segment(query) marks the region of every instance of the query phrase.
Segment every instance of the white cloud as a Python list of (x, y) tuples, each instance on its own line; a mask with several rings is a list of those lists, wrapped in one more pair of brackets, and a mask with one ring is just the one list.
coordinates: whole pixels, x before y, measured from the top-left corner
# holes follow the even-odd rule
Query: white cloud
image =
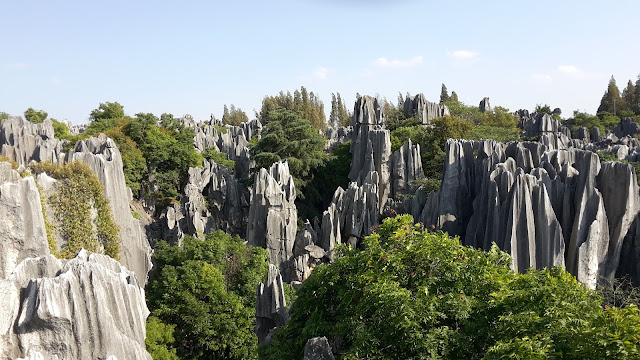
[(560, 72), (562, 72), (566, 74), (579, 74), (583, 72), (576, 67), (577, 66), (571, 65), (562, 65), (557, 68)]
[(373, 63), (374, 66), (382, 68), (409, 68), (423, 63), (423, 56), (416, 56), (407, 60), (389, 59), (382, 57), (376, 59)]
[(531, 75), (531, 79), (536, 82), (543, 83), (548, 83), (552, 81), (552, 77), (550, 75), (546, 74), (538, 73), (536, 73)]
[(314, 76), (319, 79), (322, 80), (326, 79), (330, 71), (325, 67), (320, 66), (313, 71)]
[(479, 55), (479, 53), (467, 50), (457, 50), (452, 52), (448, 52), (448, 56), (456, 60), (471, 60), (476, 59)]

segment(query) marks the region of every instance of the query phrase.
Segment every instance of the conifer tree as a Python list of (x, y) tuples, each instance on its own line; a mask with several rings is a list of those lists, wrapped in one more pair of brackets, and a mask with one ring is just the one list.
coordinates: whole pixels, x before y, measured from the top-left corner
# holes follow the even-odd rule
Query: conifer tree
[(632, 110), (633, 110), (635, 114), (640, 115), (640, 74), (639, 74), (636, 81), (634, 91), (634, 100), (632, 106)]
[(603, 96), (599, 107), (597, 113), (605, 112), (616, 113), (620, 108), (622, 98), (621, 98), (619, 89), (618, 88), (614, 76), (612, 76), (609, 82), (607, 90)]
[(633, 82), (629, 80), (626, 88), (623, 90), (622, 95), (622, 103), (620, 109), (621, 110), (629, 111), (633, 111), (632, 108), (635, 98), (634, 100), (635, 92), (635, 88)]
[(442, 84), (440, 99), (440, 103), (443, 103), (449, 100), (450, 98), (447, 88), (445, 85), (446, 84)]

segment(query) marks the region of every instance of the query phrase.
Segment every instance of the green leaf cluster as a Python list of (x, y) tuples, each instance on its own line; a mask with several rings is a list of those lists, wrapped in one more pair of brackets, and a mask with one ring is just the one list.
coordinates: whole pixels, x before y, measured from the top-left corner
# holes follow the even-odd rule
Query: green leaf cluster
[(225, 103), (223, 111), (222, 123), (226, 125), (239, 126), (244, 122), (246, 122), (249, 120), (247, 115), (244, 111), (239, 108), (236, 108), (235, 105), (231, 104), (229, 109)]
[(235, 161), (227, 159), (227, 154), (223, 152), (218, 151), (215, 147), (209, 147), (202, 152), (202, 156), (208, 161), (217, 163), (224, 166), (229, 168), (232, 172), (235, 167)]
[(289, 91), (285, 94), (282, 90), (277, 96), (265, 96), (262, 102), (261, 111), (255, 115), (263, 125), (268, 125), (272, 119), (272, 111), (282, 108), (295, 112), (299, 117), (307, 120), (315, 129), (323, 131), (327, 128), (326, 116), (324, 112), (324, 106), (322, 101), (313, 92), (309, 92), (303, 85), (300, 90), (295, 90), (293, 96)]
[(25, 119), (35, 124), (37, 124), (41, 123), (47, 118), (48, 114), (48, 113), (43, 110), (36, 110), (30, 107), (24, 113)]
[(260, 140), (251, 149), (252, 156), (256, 163), (255, 169), (267, 168), (277, 161), (287, 161), (291, 173), (295, 180), (296, 187), (300, 192), (310, 180), (312, 170), (322, 166), (328, 159), (328, 154), (324, 152), (325, 139), (309, 121), (303, 118), (296, 112), (282, 108), (277, 108), (268, 114), (270, 120), (262, 132)]
[(636, 359), (640, 349), (640, 313), (636, 307), (602, 309), (602, 300), (595, 292), (587, 289), (562, 268), (535, 270), (520, 275), (510, 269), (511, 258), (494, 246), (488, 252), (464, 246), (445, 234), (426, 231), (422, 224), (415, 224), (409, 215), (386, 219), (375, 234), (366, 238), (364, 250), (356, 250), (342, 246), (338, 250), (340, 256), (333, 264), (319, 265), (298, 291), (289, 322), (274, 334), (273, 342), (260, 348), (261, 359), (302, 359), (305, 342), (315, 336), (326, 336), (337, 351), (339, 359), (569, 359), (600, 358)]
[[(42, 162), (31, 166), (34, 173), (46, 173), (58, 181), (55, 193), (46, 199), (46, 203), (54, 210), (57, 224), (55, 231), (62, 239), (64, 243), (61, 248), (60, 256), (67, 258), (73, 257), (82, 248), (92, 252), (103, 253), (119, 261), (121, 246), (120, 245), (119, 228), (113, 219), (108, 199), (104, 196), (104, 188), (96, 176), (86, 164), (79, 162), (60, 165)], [(95, 217), (91, 214), (95, 208)]]
[(268, 270), (268, 252), (261, 248), (249, 247), (238, 237), (233, 238), (221, 231), (215, 231), (206, 236), (205, 241), (187, 236), (183, 242), (183, 247), (171, 246), (162, 241), (158, 243), (153, 257), (154, 271), (146, 290), (148, 305), (152, 314), (162, 325), (155, 324), (147, 325), (158, 329), (158, 335), (152, 334), (152, 351), (177, 354), (180, 358), (199, 359), (256, 359), (257, 338), (254, 332), (255, 322), (256, 289), (259, 282), (263, 280)]

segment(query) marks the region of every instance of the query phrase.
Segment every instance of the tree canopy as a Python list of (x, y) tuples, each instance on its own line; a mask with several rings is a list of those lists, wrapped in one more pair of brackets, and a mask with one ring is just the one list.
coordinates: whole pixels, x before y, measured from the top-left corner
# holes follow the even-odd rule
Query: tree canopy
[(331, 264), (320, 265), (297, 292), (289, 322), (276, 332), (271, 343), (260, 349), (261, 359), (301, 359), (307, 339), (325, 335), (341, 359), (482, 359), (569, 359), (602, 358), (631, 359), (640, 356), (640, 311), (633, 305), (623, 309), (602, 307), (600, 296), (584, 287), (562, 268), (531, 270), (523, 275), (510, 270), (511, 258), (494, 245), (489, 252), (463, 246), (445, 234), (426, 231), (422, 224), (415, 224), (409, 215), (385, 219), (377, 232), (366, 238), (364, 250), (354, 250), (343, 245), (336, 251), (341, 255)]
[(345, 127), (350, 125), (351, 115), (348, 111), (341, 97), (340, 93), (332, 94), (331, 111), (329, 121), (329, 125), (336, 127)]
[(89, 118), (92, 121), (103, 119), (117, 119), (121, 118), (125, 116), (124, 111), (124, 107), (117, 102), (106, 102), (104, 103), (100, 103), (98, 108), (91, 111)]
[(47, 118), (48, 114), (48, 113), (43, 110), (36, 110), (30, 107), (24, 113), (25, 119), (35, 124), (41, 123)]
[(322, 130), (326, 130), (327, 126), (323, 102), (312, 92), (308, 92), (304, 86), (300, 90), (295, 90), (293, 95), (289, 92), (285, 93), (281, 91), (277, 96), (265, 96), (262, 102), (261, 110), (256, 115), (263, 125), (267, 125), (271, 120), (271, 112), (279, 108), (283, 108), (295, 112), (302, 118), (307, 120), (315, 129)]
[(309, 180), (309, 176), (312, 170), (324, 164), (329, 156), (324, 152), (325, 138), (312, 126), (310, 122), (303, 118), (296, 112), (283, 108), (276, 108), (268, 114), (269, 121), (262, 133), (261, 138), (257, 144), (250, 149), (256, 164), (256, 169), (267, 168), (277, 161), (288, 161), (290, 172), (294, 177), (297, 189), (301, 190)]
[(247, 114), (239, 108), (236, 109), (235, 105), (231, 104), (229, 109), (226, 104), (224, 106), (222, 120), (223, 124), (226, 124), (235, 126), (239, 126), (240, 124), (249, 120)]
[(268, 252), (261, 248), (247, 246), (239, 237), (233, 238), (221, 231), (214, 231), (203, 240), (187, 236), (184, 240), (182, 247), (171, 246), (162, 241), (157, 244), (153, 257), (154, 271), (146, 290), (148, 304), (153, 316), (149, 318), (147, 344), (152, 344), (148, 349), (155, 355), (163, 354), (171, 358), (171, 354), (177, 354), (180, 358), (199, 359), (256, 359), (257, 338), (254, 332), (255, 318), (256, 289), (259, 282), (263, 280), (268, 270)]

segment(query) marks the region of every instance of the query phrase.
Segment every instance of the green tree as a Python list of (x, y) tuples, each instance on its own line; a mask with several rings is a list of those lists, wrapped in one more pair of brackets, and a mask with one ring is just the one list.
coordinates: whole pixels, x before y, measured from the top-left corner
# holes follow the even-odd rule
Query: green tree
[(119, 119), (125, 116), (123, 106), (117, 102), (107, 102), (105, 103), (100, 103), (98, 108), (91, 111), (89, 118), (92, 121), (103, 119)]
[(334, 127), (345, 127), (350, 125), (351, 117), (341, 97), (340, 93), (336, 94), (332, 93), (331, 111), (330, 113), (329, 124)]
[(318, 266), (297, 292), (289, 322), (275, 333), (271, 343), (260, 348), (261, 359), (302, 359), (306, 340), (325, 335), (343, 359), (570, 359), (601, 358), (636, 359), (640, 348), (640, 314), (634, 305), (624, 309), (602, 309), (600, 296), (579, 283), (562, 268), (533, 270), (521, 275), (510, 270), (511, 258), (494, 246), (488, 252), (468, 247), (440, 232), (434, 233), (427, 231), (422, 224), (415, 224), (409, 215), (385, 219), (377, 232), (365, 239), (364, 250), (356, 250), (343, 245), (335, 251), (340, 255), (333, 263)]
[(640, 115), (640, 75), (638, 75), (635, 85), (634, 90), (634, 101), (632, 105), (632, 110), (633, 110), (635, 114)]
[(281, 108), (296, 112), (300, 117), (309, 121), (312, 126), (319, 130), (326, 130), (327, 125), (324, 110), (324, 106), (322, 102), (313, 92), (309, 92), (302, 86), (301, 89), (295, 91), (293, 97), (290, 92), (285, 93), (281, 91), (277, 96), (266, 96), (263, 100), (260, 112), (256, 113), (256, 117), (260, 120), (263, 125), (267, 125), (271, 120), (270, 114), (276, 109)]
[(622, 105), (621, 103), (620, 111), (633, 112), (633, 105), (635, 102), (635, 88), (633, 82), (629, 80), (626, 87), (623, 91), (621, 96), (622, 100)]
[(0, 121), (7, 119), (8, 119), (9, 115), (8, 113), (4, 112), (0, 112)]
[(25, 119), (35, 124), (41, 123), (47, 118), (48, 114), (48, 113), (43, 110), (36, 110), (30, 107), (24, 113)]
[(615, 78), (612, 76), (609, 82), (607, 90), (603, 96), (599, 107), (596, 113), (605, 112), (609, 112), (615, 114), (620, 108), (622, 101), (618, 87), (617, 87)]
[(452, 91), (451, 95), (448, 101), (454, 102), (457, 103), (459, 102), (458, 96), (456, 92), (454, 91)]
[(153, 316), (159, 319), (162, 324), (172, 327), (174, 342), (169, 338), (171, 331), (156, 324), (162, 336), (154, 336), (154, 342), (170, 351), (175, 348), (180, 358), (199, 359), (256, 359), (257, 338), (254, 332), (256, 292), (257, 284), (264, 279), (268, 269), (268, 253), (264, 249), (247, 246), (242, 239), (228, 235), (220, 231), (214, 231), (203, 240), (187, 236), (184, 240), (182, 247), (171, 246), (162, 241), (158, 243), (153, 257), (154, 263), (154, 272), (146, 289), (148, 305)]
[(449, 96), (447, 88), (443, 82), (441, 89), (440, 99), (440, 103), (444, 103), (450, 100), (450, 96)]
[(290, 172), (294, 177), (297, 189), (301, 191), (311, 178), (309, 176), (312, 170), (323, 165), (329, 157), (324, 151), (325, 139), (309, 122), (294, 111), (281, 108), (272, 111), (268, 116), (270, 120), (263, 131), (259, 142), (250, 149), (256, 164), (256, 169), (267, 168), (277, 161), (288, 161)]
[(223, 124), (226, 124), (234, 126), (240, 126), (244, 122), (248, 122), (248, 117), (245, 112), (240, 109), (236, 109), (232, 103), (229, 110), (225, 103), (224, 107), (222, 120)]

